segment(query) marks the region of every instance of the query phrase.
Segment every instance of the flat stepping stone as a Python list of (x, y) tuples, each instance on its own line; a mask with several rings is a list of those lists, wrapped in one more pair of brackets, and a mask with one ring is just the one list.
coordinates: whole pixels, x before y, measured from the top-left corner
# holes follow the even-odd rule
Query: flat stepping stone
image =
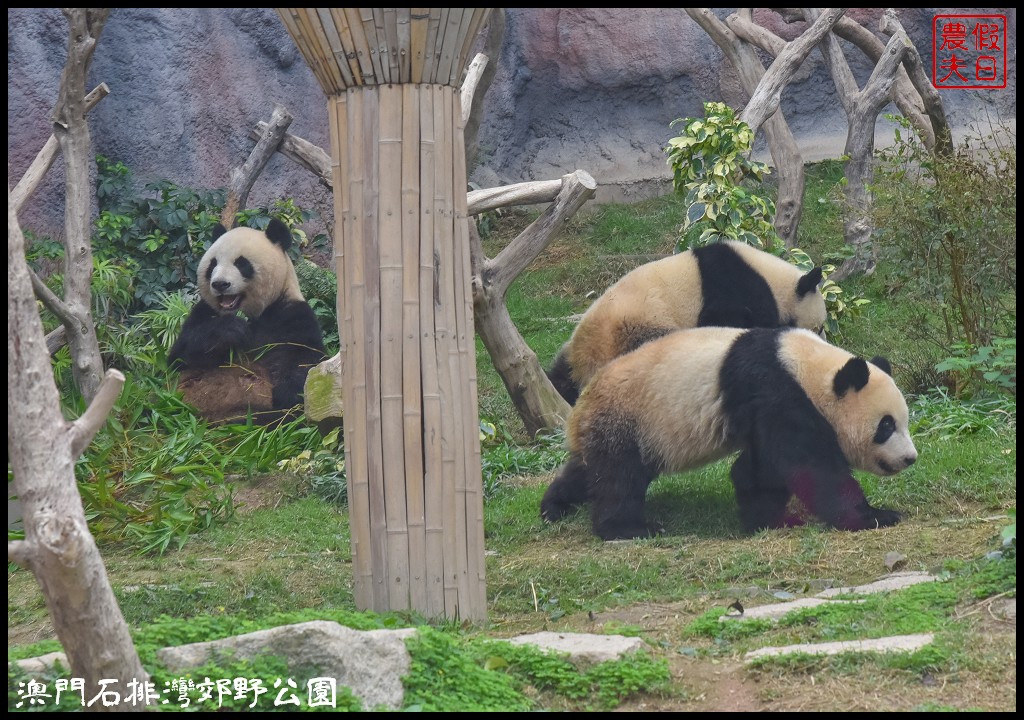
[(641, 638), (616, 635), (606, 635), (583, 633), (538, 632), (513, 638), (508, 641), (515, 645), (529, 644), (540, 648), (569, 654), (569, 660), (578, 665), (594, 664), (610, 660), (620, 659), (623, 655), (646, 647), (644, 642)]
[(817, 594), (816, 597), (823, 597), (827, 598), (842, 594), (871, 594), (901, 589), (925, 582), (935, 581), (937, 577), (928, 573), (916, 571), (906, 571), (904, 572), (897, 572), (868, 584), (859, 586), (829, 588)]
[(932, 633), (896, 636), (867, 640), (858, 640), (809, 644), (801, 644), (777, 647), (765, 647), (746, 653), (743, 660), (748, 663), (764, 657), (775, 657), (794, 654), (804, 654), (825, 656), (849, 653), (863, 653), (867, 652), (888, 653), (900, 652), (904, 653), (913, 652), (931, 643), (935, 639)]
[(864, 602), (860, 600), (847, 601), (843, 600), (833, 600), (814, 597), (812, 598), (802, 598), (775, 604), (757, 606), (745, 609), (743, 614), (723, 615), (719, 617), (719, 622), (724, 622), (744, 620), (763, 619), (777, 621), (790, 612), (802, 609), (815, 607), (827, 604), (846, 604)]
[(857, 600), (839, 601), (830, 599), (840, 595), (867, 595), (901, 589), (925, 582), (936, 581), (936, 576), (924, 572), (908, 571), (895, 573), (865, 585), (831, 588), (821, 591), (814, 596), (778, 603), (745, 608), (743, 614), (727, 614), (719, 617), (720, 622), (757, 619), (777, 620), (790, 612), (820, 605), (831, 602), (861, 602)]

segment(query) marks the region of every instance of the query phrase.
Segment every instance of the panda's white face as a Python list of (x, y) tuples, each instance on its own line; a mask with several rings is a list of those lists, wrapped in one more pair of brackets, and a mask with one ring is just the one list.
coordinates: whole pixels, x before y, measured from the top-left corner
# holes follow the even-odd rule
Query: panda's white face
[[(256, 229), (239, 227), (220, 235), (201, 259), (197, 273), (200, 295), (207, 304), (219, 313), (232, 314), (242, 310), (250, 319), (258, 317), (272, 304), (283, 297), (296, 300), (303, 300), (294, 269), (281, 242)], [(291, 234), (284, 225), (274, 220), (275, 225), (268, 226), (268, 230), (276, 239), (282, 232)]]
[(839, 401), (838, 437), (844, 453), (852, 467), (881, 476), (895, 475), (915, 462), (918, 454), (910, 435), (908, 410), (905, 400), (889, 374), (877, 366), (867, 363), (870, 373), (867, 384), (859, 389), (850, 388)]
[(246, 293), (246, 289), (255, 275), (255, 269), (251, 261), (243, 255), (238, 255), (232, 261), (230, 257), (219, 258), (215, 256), (211, 258), (205, 272), (206, 281), (212, 293), (216, 298), (216, 309), (224, 313), (233, 313), (239, 310)]
[(780, 342), (780, 358), (814, 404), (832, 427), (845, 457), (851, 467), (881, 476), (892, 476), (916, 462), (917, 452), (909, 432), (909, 413), (905, 399), (893, 380), (888, 361), (878, 357), (868, 362), (828, 343), (806, 330), (794, 329), (786, 332)]

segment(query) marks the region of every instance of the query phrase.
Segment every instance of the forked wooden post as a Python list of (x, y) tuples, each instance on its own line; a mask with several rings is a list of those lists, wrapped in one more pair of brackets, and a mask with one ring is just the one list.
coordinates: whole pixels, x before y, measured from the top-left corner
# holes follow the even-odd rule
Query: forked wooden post
[(328, 96), (336, 221), (335, 248), (343, 377), (344, 425), (356, 606), (375, 611), (412, 609), (426, 616), (478, 621), (486, 618), (482, 489), (464, 149), (459, 87), (473, 41), (490, 8), (312, 8), (278, 8), (279, 15)]

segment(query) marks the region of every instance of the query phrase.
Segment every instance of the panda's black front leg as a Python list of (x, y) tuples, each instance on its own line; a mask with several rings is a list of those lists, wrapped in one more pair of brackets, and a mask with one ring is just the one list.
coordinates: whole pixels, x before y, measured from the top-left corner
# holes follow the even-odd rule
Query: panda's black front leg
[(849, 471), (841, 475), (835, 475), (824, 481), (819, 477), (816, 483), (818, 489), (810, 500), (805, 502), (811, 510), (829, 525), (838, 529), (854, 531), (892, 526), (900, 522), (902, 516), (898, 511), (882, 508), (877, 508), (870, 505), (858, 481)]
[(786, 507), (792, 494), (784, 481), (773, 474), (768, 467), (758, 467), (753, 451), (745, 450), (738, 456), (731, 469), (730, 474), (734, 485), (741, 523), (747, 532), (755, 532), (763, 529), (784, 527), (798, 524), (798, 519), (786, 517)]
[(183, 325), (181, 333), (168, 354), (168, 367), (175, 369), (212, 369), (227, 364), (233, 360), (235, 355), (248, 349), (250, 334), (247, 321), (235, 315), (220, 315), (201, 300), (193, 309)]

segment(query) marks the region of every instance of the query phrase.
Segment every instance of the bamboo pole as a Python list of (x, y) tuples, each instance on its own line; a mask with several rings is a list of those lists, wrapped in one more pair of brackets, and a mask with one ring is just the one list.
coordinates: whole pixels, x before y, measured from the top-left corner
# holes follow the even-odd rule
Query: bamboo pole
[[(453, 78), (452, 84), (461, 85), (463, 69), (468, 66), (470, 57), (475, 39), (480, 30), (489, 18), (493, 9), (486, 9), (486, 12), (481, 12), (471, 13), (471, 22), (468, 30), (465, 34), (462, 47), (458, 55), (457, 60), (454, 66), (458, 71), (457, 76)], [(463, 114), (469, 114), (470, 107), (462, 107)], [(493, 61), (497, 63), (498, 59), (496, 56)], [(462, 129), (465, 130), (464, 123)]]
[(400, 66), (398, 54), (399, 46), (397, 20), (397, 8), (384, 8), (380, 11), (383, 15), (383, 27), (386, 46), (386, 55), (388, 65), (389, 81), (393, 83), (400, 83)]
[(436, 82), (435, 76), (438, 57), (437, 53), (441, 42), (441, 34), (446, 24), (448, 12), (448, 8), (431, 8), (428, 20), (427, 38), (424, 55), (424, 63), (422, 75), (423, 82), (432, 84)]
[[(475, 337), (474, 326), (474, 302), (472, 288), (472, 269), (469, 230), (468, 196), (460, 192), (455, 192), (457, 268), (457, 290), (462, 296), (459, 344), (462, 357), (462, 371), (467, 379), (467, 395), (463, 410), (465, 418), (479, 419)], [(486, 607), (486, 588), (483, 493), (480, 437), (477, 427), (467, 427), (464, 447), (467, 472), (466, 500), (468, 581), (475, 607)], [(454, 189), (467, 187), (464, 134), (466, 113), (461, 112), (461, 91), (454, 94), (454, 118), (458, 118), (456, 139), (454, 145)]]
[(359, 12), (364, 35), (369, 51), (370, 59), (376, 84), (383, 84), (389, 82), (386, 61), (382, 63), (382, 59), (380, 55), (380, 48), (385, 44), (383, 38), (378, 38), (372, 8), (360, 8)]
[(333, 78), (321, 48), (319, 39), (311, 25), (310, 19), (306, 13), (299, 13), (294, 16), (296, 25), (304, 38), (308, 51), (307, 63), (312, 58), (311, 66), (318, 79), (324, 87), (334, 88)]
[[(347, 86), (342, 77), (340, 68), (335, 60), (335, 53), (322, 22), (319, 9), (313, 9), (313, 12), (304, 15), (313, 37), (320, 48), (319, 59), (335, 93), (342, 92)], [(337, 35), (333, 23), (329, 23), (333, 33)], [(325, 13), (329, 19), (329, 13)]]
[(362, 240), (365, 266), (364, 324), (367, 334), (365, 341), (367, 410), (366, 414), (372, 558), (374, 570), (374, 607), (389, 608), (388, 591), (390, 585), (387, 544), (387, 517), (384, 497), (383, 442), (383, 430), (381, 410), (381, 341), (380, 252), (377, 222), (379, 210), (380, 173), (379, 140), (379, 90), (363, 91), (363, 136), (350, 136), (351, 141), (361, 145), (365, 155), (365, 171), (366, 183), (363, 189), (363, 212), (364, 220)]
[(437, 60), (437, 65), (434, 77), (434, 83), (447, 83), (457, 50), (456, 46), (462, 47), (457, 37), (465, 8), (449, 8), (446, 20), (438, 35), (438, 46), (436, 50)]
[(403, 93), (400, 85), (390, 85), (379, 88), (379, 145), (380, 183), (378, 233), (380, 252), (380, 303), (381, 413), (382, 427), (390, 430), (382, 436), (384, 487), (386, 518), (390, 609), (404, 610), (409, 608), (409, 546), (406, 498), (403, 374), (403, 249), (402, 245)]
[(356, 8), (344, 8), (343, 13), (347, 20), (352, 35), (354, 51), (360, 68), (364, 86), (378, 83), (380, 79), (375, 68), (370, 50), (370, 45), (366, 36), (360, 11)]
[(450, 369), (452, 336), (455, 318), (451, 308), (451, 298), (445, 293), (452, 285), (452, 263), (453, 225), (447, 204), (447, 195), (450, 190), (450, 169), (439, 159), (449, 157), (452, 150), (451, 129), (445, 126), (445, 87), (434, 85), (431, 90), (434, 97), (433, 110), (437, 159), (434, 164), (434, 253), (437, 260), (437, 282), (440, 295), (434, 304), (436, 337), (435, 343), (441, 402), (442, 442), (442, 514), (444, 574), (443, 579), (446, 616), (458, 617), (459, 579), (457, 565), (459, 552), (456, 519), (456, 488), (459, 484), (455, 444), (457, 440), (456, 423), (457, 406), (453, 404), (454, 394)]
[[(348, 201), (349, 185), (349, 169), (345, 147), (348, 136), (346, 94), (340, 94), (329, 99), (328, 103), (330, 140), (332, 152), (331, 162), (333, 185), (337, 190), (333, 193), (335, 220), (340, 227), (338, 239), (334, 244), (334, 270), (341, 284), (347, 284), (351, 277), (346, 269), (345, 243), (343, 239), (351, 236), (351, 214)], [(339, 348), (339, 357), (343, 374), (349, 372), (351, 354), (344, 339), (350, 337), (347, 328), (351, 327), (352, 321), (349, 303), (345, 292), (337, 292), (336, 297), (336, 310), (342, 341)], [(354, 423), (342, 423), (346, 469), (351, 470), (352, 463), (351, 449), (353, 445), (352, 432)], [(350, 512), (350, 552), (355, 547), (359, 522), (355, 521)], [(346, 479), (351, 508), (353, 472), (346, 472)], [(364, 568), (354, 568), (354, 574), (368, 576), (369, 572), (368, 557)], [(368, 538), (368, 523), (364, 533)], [(361, 553), (357, 556), (362, 559)]]
[(353, 76), (346, 57), (344, 47), (340, 33), (340, 29), (336, 24), (329, 8), (317, 8), (316, 12), (320, 21), (320, 26), (326, 38), (330, 48), (330, 55), (326, 60), (335, 72), (335, 78), (339, 83), (337, 92), (355, 84)]
[[(339, 8), (330, 8), (330, 15), (342, 43), (343, 61), (347, 63), (352, 80), (352, 84), (357, 85), (364, 84), (356, 50), (356, 46), (352, 32), (349, 19), (345, 12)], [(342, 59), (338, 58), (341, 64)]]
[(468, 43), (469, 32), (474, 19), (477, 15), (473, 10), (468, 8), (464, 10), (458, 31), (452, 43), (452, 60), (447, 80), (447, 84), (458, 86), (460, 83), (461, 75), (465, 66), (462, 56), (462, 50)]
[(428, 34), (428, 24), (431, 10), (424, 8), (412, 8), (411, 15), (410, 40), (411, 74), (411, 82), (418, 84), (424, 81), (425, 54)]
[(422, 386), (424, 421), (423, 433), (425, 466), (424, 473), (426, 556), (428, 579), (428, 616), (444, 615), (444, 555), (443, 480), (444, 472), (441, 444), (443, 434), (440, 380), (436, 354), (437, 332), (434, 315), (435, 299), (435, 274), (434, 239), (436, 215), (433, 205), (435, 184), (434, 173), (436, 151), (434, 132), (434, 87), (426, 84), (420, 90), (421, 141), (420, 146), (420, 201), (421, 205), (420, 254), (420, 299)]
[[(452, 225), (452, 271), (450, 312), (454, 314), (449, 366), (452, 380), (456, 424), (455, 437), (459, 440), (457, 466), (460, 471), (456, 476), (455, 499), (455, 513), (456, 535), (463, 543), (456, 556), (460, 599), (469, 598), (470, 591), (469, 535), (467, 513), (471, 481), (468, 473), (473, 444), (469, 438), (471, 431), (479, 440), (479, 429), (470, 426), (468, 409), (470, 405), (466, 380), (469, 376), (466, 322), (465, 293), (463, 289), (462, 248), (461, 241), (468, 250), (468, 237), (461, 232), (465, 216), (459, 217), (456, 210), (455, 196), (456, 180), (455, 163), (446, 164), (446, 175), (453, 191), (446, 198)], [(461, 143), (458, 93), (445, 90), (445, 127), (451, 127), (453, 160), (457, 153), (456, 146)]]
[(408, 482), (407, 497), (410, 591), (410, 605), (415, 609), (427, 608), (427, 561), (424, 484), (424, 454), (422, 434), (423, 415), (420, 352), (420, 177), (420, 88), (406, 83), (403, 87), (401, 232), (403, 275), (402, 310), (402, 365), (404, 452)]
[[(351, 138), (363, 138), (362, 91), (350, 90), (346, 95), (346, 117), (343, 135), (339, 118), (339, 148), (343, 147), (348, 161), (348, 189), (347, 202), (350, 232), (342, 236), (345, 259), (344, 289), (348, 299), (345, 325), (340, 332), (349, 352), (344, 368), (346, 395), (346, 416), (366, 418), (367, 400), (365, 343), (368, 330), (365, 324), (364, 308), (365, 290), (363, 250), (363, 188), (365, 183), (363, 154)], [(351, 532), (354, 561), (354, 597), (358, 607), (373, 607), (373, 557), (370, 536), (371, 519), (369, 513), (350, 512)], [(365, 423), (345, 423), (349, 435), (346, 449), (349, 459), (347, 463), (350, 508), (370, 508), (369, 476), (367, 466), (367, 427)]]
[(398, 56), (399, 66), (399, 83), (409, 83), (411, 79), (411, 56), (410, 52), (411, 46), (411, 8), (398, 8), (396, 21), (397, 27)]

